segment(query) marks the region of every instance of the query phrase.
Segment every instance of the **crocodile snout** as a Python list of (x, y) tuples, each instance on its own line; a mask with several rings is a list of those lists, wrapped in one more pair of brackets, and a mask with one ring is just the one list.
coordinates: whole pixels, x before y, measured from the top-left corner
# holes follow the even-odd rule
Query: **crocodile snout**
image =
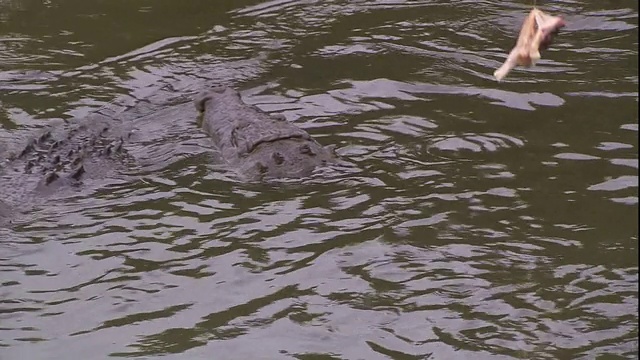
[(204, 112), (205, 108), (206, 102), (212, 99), (212, 95), (208, 92), (202, 92), (195, 97), (194, 102), (195, 107), (198, 112)]
[(205, 110), (206, 102), (218, 97), (218, 100), (220, 100), (222, 96), (229, 96), (230, 94), (234, 94), (233, 90), (227, 87), (223, 86), (214, 86), (204, 91), (197, 95), (194, 99), (194, 104), (198, 112), (204, 112)]

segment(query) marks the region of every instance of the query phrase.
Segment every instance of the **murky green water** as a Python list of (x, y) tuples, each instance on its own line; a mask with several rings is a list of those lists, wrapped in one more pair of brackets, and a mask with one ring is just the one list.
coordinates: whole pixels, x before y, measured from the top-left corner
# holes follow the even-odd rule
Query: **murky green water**
[[(123, 113), (121, 118), (134, 124), (141, 140), (129, 149), (138, 162), (132, 170), (53, 197), (0, 232), (0, 359), (103, 359), (108, 357), (210, 359), (634, 359), (638, 351), (638, 3), (631, 1), (537, 1), (547, 11), (564, 15), (568, 24), (536, 69), (514, 71), (504, 83), (496, 83), (491, 75), (504, 59), (531, 4), (512, 1), (79, 1), (0, 0), (0, 150), (56, 118), (82, 117), (104, 106), (118, 111), (152, 97), (160, 107)], [(221, 83), (242, 89), (245, 101), (300, 125), (355, 165), (352, 171), (320, 174), (302, 182), (276, 186), (236, 183), (209, 162), (210, 142), (196, 127), (192, 105), (183, 101), (204, 85)]]

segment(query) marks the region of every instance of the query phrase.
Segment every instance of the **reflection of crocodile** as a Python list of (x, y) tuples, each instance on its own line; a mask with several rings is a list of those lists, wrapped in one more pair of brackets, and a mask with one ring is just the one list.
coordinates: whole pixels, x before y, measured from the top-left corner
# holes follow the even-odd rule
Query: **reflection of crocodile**
[(195, 100), (196, 107), (202, 114), (202, 127), (210, 136), (218, 148), (222, 160), (237, 169), (239, 174), (246, 179), (303, 177), (310, 175), (315, 168), (336, 160), (332, 149), (322, 146), (305, 131), (281, 118), (271, 116), (242, 102), (239, 92), (227, 87), (216, 87), (202, 93)]

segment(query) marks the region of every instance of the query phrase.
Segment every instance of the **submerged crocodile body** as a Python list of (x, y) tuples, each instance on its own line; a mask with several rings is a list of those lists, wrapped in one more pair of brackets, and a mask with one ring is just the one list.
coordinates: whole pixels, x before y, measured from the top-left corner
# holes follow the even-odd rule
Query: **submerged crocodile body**
[[(121, 133), (122, 128), (115, 126), (105, 119), (99, 119), (95, 117), (80, 124), (65, 126), (66, 130), (59, 128), (42, 130), (38, 136), (29, 140), (26, 145), (19, 150), (9, 154), (4, 162), (0, 165), (1, 181), (5, 183), (14, 177), (20, 177), (23, 183), (28, 183), (27, 178), (31, 177), (31, 183), (33, 190), (39, 190), (43, 191), (59, 185), (79, 183), (85, 177), (97, 178), (103, 176), (105, 171), (104, 162), (116, 160), (123, 151), (123, 145), (130, 135), (130, 132)], [(19, 189), (10, 189), (15, 192)]]
[(47, 198), (64, 189), (72, 190), (89, 179), (101, 179), (110, 175), (117, 169), (126, 169), (128, 161), (124, 146), (132, 133), (114, 119), (95, 114), (79, 122), (70, 124), (65, 122), (39, 130), (37, 135), (26, 142), (26, 145), (1, 151), (0, 172), (0, 224), (12, 216), (29, 211), (32, 207), (45, 202)]
[(58, 119), (48, 121), (44, 127), (37, 130), (21, 130), (0, 132), (0, 162), (0, 216), (3, 208), (12, 207), (23, 212), (31, 206), (43, 202), (52, 195), (56, 196), (68, 190), (74, 191), (88, 188), (87, 183), (95, 179), (96, 188), (111, 182), (102, 180), (129, 180), (129, 173), (138, 168), (139, 161), (158, 161), (151, 156), (147, 158), (140, 152), (150, 140), (142, 131), (134, 131), (139, 127), (151, 136), (159, 136), (156, 128), (149, 132), (150, 124), (166, 127), (174, 122), (176, 112), (184, 116), (194, 118), (195, 113), (185, 97), (170, 86), (164, 85), (140, 99), (129, 96), (118, 97), (108, 104), (84, 117), (65, 120)]
[[(18, 210), (23, 212), (64, 188), (72, 189), (91, 179), (103, 179), (109, 177), (119, 170), (126, 172), (137, 161), (129, 153), (133, 125), (112, 114), (107, 115), (96, 113), (80, 121), (69, 124), (65, 122), (59, 126), (50, 126), (48, 130), (42, 130), (24, 146), (12, 149), (0, 149), (0, 224)], [(243, 180), (260, 180), (268, 178), (292, 178), (309, 176), (316, 167), (336, 160), (333, 151), (319, 144), (305, 131), (282, 119), (271, 116), (243, 102), (238, 92), (228, 87), (216, 87), (202, 93), (195, 98), (196, 109), (202, 113), (202, 127), (217, 148), (221, 161), (230, 166)], [(182, 104), (168, 111), (174, 116), (184, 116), (192, 119), (197, 115), (192, 105), (187, 109)], [(143, 105), (136, 105), (133, 118), (159, 116)], [(146, 145), (137, 144), (138, 151)]]
[(244, 103), (236, 90), (221, 85), (201, 93), (195, 100), (196, 109), (202, 113), (202, 128), (210, 136), (217, 147), (222, 160), (236, 169), (240, 176), (250, 180), (274, 178), (296, 178), (309, 176), (315, 168), (335, 161), (336, 157), (332, 148), (322, 146), (305, 131), (282, 118), (272, 116)]

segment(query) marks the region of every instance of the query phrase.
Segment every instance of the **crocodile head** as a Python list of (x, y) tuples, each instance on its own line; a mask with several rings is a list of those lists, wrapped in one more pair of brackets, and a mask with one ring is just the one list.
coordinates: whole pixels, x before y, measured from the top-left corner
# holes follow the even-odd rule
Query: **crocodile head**
[(209, 134), (218, 149), (223, 161), (250, 178), (256, 178), (255, 173), (271, 178), (300, 177), (308, 176), (315, 167), (324, 165), (335, 158), (333, 151), (320, 145), (309, 133), (283, 118), (270, 115), (253, 106), (245, 104), (236, 90), (226, 87), (214, 87), (198, 95), (194, 101), (196, 109), (202, 113), (202, 129)]

